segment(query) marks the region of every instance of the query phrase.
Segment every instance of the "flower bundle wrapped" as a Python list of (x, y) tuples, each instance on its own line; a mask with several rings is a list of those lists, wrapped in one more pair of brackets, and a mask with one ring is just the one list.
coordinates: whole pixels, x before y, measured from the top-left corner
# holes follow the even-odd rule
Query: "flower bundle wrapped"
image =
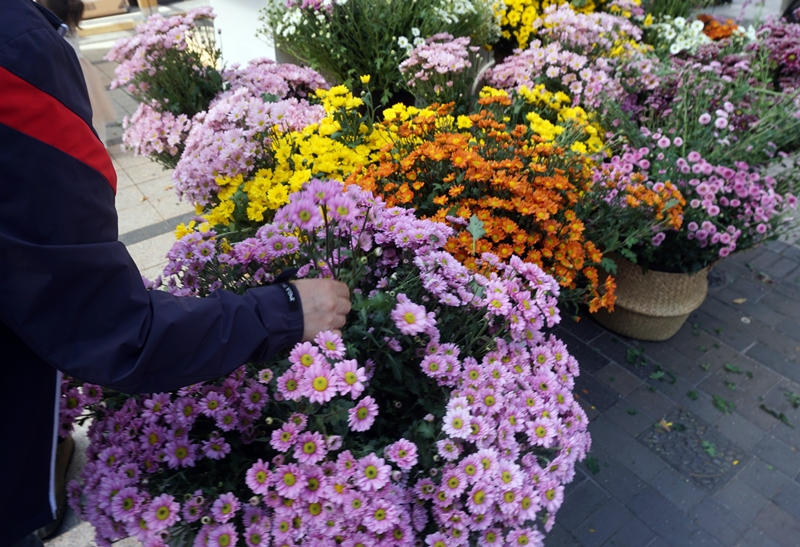
[(122, 123), (125, 128), (124, 144), (139, 154), (148, 155), (168, 168), (174, 167), (183, 149), (182, 144), (190, 128), (192, 117), (207, 108), (208, 104), (223, 88), (223, 79), (218, 69), (222, 55), (215, 42), (211, 21), (216, 16), (209, 7), (193, 9), (185, 15), (165, 18), (157, 14), (149, 17), (146, 23), (138, 26), (134, 36), (118, 40), (106, 56), (107, 60), (119, 62), (110, 88), (122, 87), (141, 103), (130, 120), (127, 116)]
[(779, 20), (771, 19), (762, 24), (757, 31), (758, 40), (750, 44), (747, 48), (752, 53), (767, 56), (770, 66), (770, 71), (780, 90), (788, 92), (796, 92), (800, 87), (800, 24), (790, 23), (783, 19)]
[(329, 90), (318, 89), (313, 97), (323, 104), (310, 105), (304, 100), (286, 100), (267, 104), (260, 98), (254, 97), (244, 88), (220, 100), (196, 125), (187, 141), (187, 148), (173, 175), (177, 191), (203, 207), (206, 220), (219, 231), (236, 232), (246, 237), (272, 218), (275, 210), (288, 203), (289, 195), (299, 190), (304, 183), (315, 177), (322, 177), (342, 180), (357, 168), (373, 161), (378, 152), (390, 139), (384, 131), (372, 126), (370, 114), (361, 114), (358, 109), (371, 106), (369, 94), (364, 99), (353, 96), (345, 86), (337, 86)]
[(700, 20), (695, 20), (690, 23), (683, 17), (665, 17), (648, 28), (651, 35), (648, 40), (654, 45), (656, 53), (662, 56), (678, 54), (685, 51), (691, 53), (696, 52), (698, 48), (706, 44), (711, 43), (712, 39), (704, 32), (705, 24)]
[(71, 484), (71, 501), (96, 528), (101, 545), (131, 534), (148, 546), (171, 544), (206, 545), (413, 545), (423, 540), (430, 545), (498, 542), (542, 546), (540, 526), (549, 531), (577, 461), (583, 458), (590, 445), (585, 414), (571, 394), (578, 365), (563, 343), (541, 331), (557, 322), (557, 284), (539, 268), (515, 258), (505, 265), (491, 255), (482, 255), (478, 273), (471, 272), (441, 248), (452, 231), (442, 224), (416, 219), (412, 211), (393, 208), (352, 186), (343, 194), (341, 182), (313, 180), (252, 237), (231, 246), (211, 231), (188, 234), (182, 242), (198, 251), (182, 260), (182, 277), (185, 288), (200, 295), (218, 286), (238, 291), (271, 278), (289, 267), (299, 267), (299, 276), (333, 275), (353, 284), (353, 313), (342, 334), (320, 333), (314, 341), (298, 344), (280, 360), (264, 365), (248, 364), (221, 380), (188, 387), (171, 394), (111, 398), (93, 408), (97, 415), (90, 429), (91, 444), (81, 486)]
[[(774, 238), (787, 228), (787, 215), (796, 205), (797, 198), (789, 193), (782, 197), (776, 190), (776, 181), (770, 177), (763, 177), (743, 162), (735, 162), (734, 167), (710, 164), (696, 150), (681, 156), (683, 144), (679, 136), (673, 139), (657, 133), (649, 136), (652, 145), (637, 149), (625, 146), (621, 154), (596, 168), (595, 179), (602, 183), (603, 202), (599, 209), (610, 209), (607, 215), (593, 214), (586, 231), (599, 239), (614, 227), (614, 233), (627, 238), (627, 243), (618, 247), (620, 254), (643, 266), (661, 270), (695, 272), (739, 249), (749, 248), (769, 238)], [(634, 233), (647, 222), (637, 222), (625, 227), (625, 218), (633, 202), (645, 199), (647, 207), (638, 207), (633, 214), (656, 213), (658, 221), (667, 220), (648, 233)], [(631, 185), (658, 194), (649, 197), (630, 192)], [(627, 190), (621, 201), (622, 189)]]
[(613, 16), (622, 17), (626, 19), (644, 17), (644, 11), (641, 5), (641, 0), (602, 0), (598, 2), (591, 0), (582, 0), (570, 2), (566, 0), (507, 0), (496, 4), (498, 17), (501, 24), (501, 37), (513, 45), (512, 49), (518, 48), (524, 49), (529, 45), (531, 35), (537, 35), (537, 30), (540, 26), (539, 19), (557, 7), (561, 10), (567, 10), (577, 14), (585, 14), (602, 13), (596, 10), (602, 9)]
[(426, 104), (438, 103), (443, 104), (452, 102), (456, 104), (456, 112), (465, 113), (469, 104), (471, 89), (481, 67), (476, 53), (481, 49), (476, 46), (471, 46), (469, 37), (455, 38), (447, 33), (440, 33), (429, 38), (411, 51), (409, 58), (398, 65), (406, 80), (406, 84), (415, 95), (416, 99)]
[(319, 73), (310, 68), (287, 63), (281, 64), (267, 58), (258, 58), (249, 61), (245, 68), (241, 68), (235, 64), (230, 69), (223, 71), (222, 75), (229, 90), (233, 91), (241, 87), (247, 88), (253, 95), (260, 96), (266, 94), (278, 99), (284, 99), (288, 98), (303, 99), (312, 98), (316, 89), (327, 89), (331, 87)]
[[(347, 181), (383, 195), (390, 205), (413, 206), (424, 217), (457, 224), (459, 232), (449, 240), (446, 249), (473, 269), (481, 252), (491, 252), (506, 260), (515, 255), (535, 264), (557, 279), (568, 300), (588, 300), (592, 309), (613, 305), (613, 289), (599, 295), (597, 266), (602, 256), (592, 242), (583, 240), (583, 225), (574, 211), (580, 195), (592, 185), (588, 154), (603, 147), (597, 131), (581, 108), (568, 106), (569, 96), (548, 93), (542, 87), (532, 91), (526, 89), (514, 100), (504, 91), (485, 89), (479, 102), (481, 111), (469, 116), (451, 116), (451, 106), (436, 106), (422, 110), (397, 106), (386, 111), (384, 124), (398, 136), (392, 146), (385, 149), (380, 161), (351, 176)], [(519, 123), (510, 126), (500, 121), (514, 112), (521, 113)]]
[(402, 76), (397, 67), (412, 48), (431, 36), (445, 32), (457, 37), (470, 36), (474, 44), (483, 45), (494, 41), (499, 33), (492, 8), (492, 0), (417, 0), (413, 2), (394, 2), (387, 0), (283, 1), (271, 0), (262, 11), (263, 33), (278, 47), (330, 75), (340, 83), (355, 83), (360, 75), (371, 74), (373, 88), (381, 92), (379, 102), (385, 103), (402, 88)]
[[(277, 133), (299, 130), (323, 118), (324, 110), (321, 106), (308, 104), (305, 100), (290, 99), (267, 103), (259, 96), (253, 95), (246, 86), (222, 97), (205, 113), (198, 115), (185, 143), (185, 149), (172, 175), (176, 190), (182, 196), (199, 205), (218, 208), (211, 214), (215, 219), (213, 224), (226, 223), (233, 213), (233, 209), (227, 204), (246, 176), (249, 180), (262, 170), (273, 166), (272, 157), (268, 152)], [(275, 196), (273, 210), (284, 204), (290, 190), (274, 190), (284, 197)], [(294, 191), (305, 181), (300, 181)]]
[(595, 109), (600, 103), (602, 93), (620, 99), (624, 94), (623, 86), (609, 74), (611, 66), (604, 58), (591, 59), (586, 56), (568, 49), (558, 42), (551, 42), (546, 45), (538, 39), (531, 42), (527, 49), (519, 51), (488, 71), (486, 77), (488, 84), (494, 87), (507, 90), (517, 90), (523, 87), (533, 88), (539, 84), (544, 84), (548, 90), (554, 92), (559, 91), (569, 94), (573, 100), (573, 104), (589, 109)]

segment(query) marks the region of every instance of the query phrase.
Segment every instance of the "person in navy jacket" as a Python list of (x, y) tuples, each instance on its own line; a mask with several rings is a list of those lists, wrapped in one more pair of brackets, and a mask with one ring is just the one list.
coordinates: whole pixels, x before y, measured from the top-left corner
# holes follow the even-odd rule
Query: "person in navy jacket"
[(27, 540), (32, 532), (54, 520), (53, 470), (61, 373), (128, 393), (166, 391), (225, 375), (247, 361), (264, 361), (291, 344), (314, 337), (321, 330), (342, 328), (351, 306), (346, 285), (330, 280), (304, 280), (251, 289), (243, 297), (221, 290), (206, 298), (182, 298), (145, 288), (134, 262), (118, 239), (115, 200), (116, 176), (111, 160), (91, 126), (92, 113), (79, 62), (61, 34), (63, 27), (56, 17), (30, 0), (0, 0), (0, 277), (0, 537), (0, 547), (9, 547)]

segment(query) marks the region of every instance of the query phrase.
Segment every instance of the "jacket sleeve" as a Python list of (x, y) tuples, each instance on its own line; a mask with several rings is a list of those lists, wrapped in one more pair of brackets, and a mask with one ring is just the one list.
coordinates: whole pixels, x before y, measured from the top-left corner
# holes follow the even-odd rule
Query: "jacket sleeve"
[(163, 292), (145, 290), (136, 266), (117, 237), (117, 219), (114, 204), (114, 175), (110, 160), (101, 143), (90, 131), (91, 110), (77, 60), (68, 45), (50, 28), (32, 30), (0, 47), (0, 76), (17, 85), (20, 80), (36, 89), (30, 95), (12, 96), (12, 86), (0, 83), (0, 320), (33, 351), (53, 366), (80, 379), (127, 392), (148, 392), (168, 390), (224, 375), (249, 360), (262, 361), (301, 338), (304, 321), (297, 291), (287, 285), (254, 288), (241, 297), (221, 290), (207, 298), (176, 297)]

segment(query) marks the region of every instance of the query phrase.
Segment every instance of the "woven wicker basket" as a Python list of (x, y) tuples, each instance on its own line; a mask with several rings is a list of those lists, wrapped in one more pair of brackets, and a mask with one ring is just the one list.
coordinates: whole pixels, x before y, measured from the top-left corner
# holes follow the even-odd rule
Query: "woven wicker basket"
[(659, 341), (666, 340), (675, 335), (691, 313), (701, 305), (707, 294), (707, 277), (712, 265), (694, 274), (657, 272), (650, 270), (643, 274), (642, 268), (621, 257), (615, 255), (614, 259), (617, 265), (616, 286), (616, 300), (614, 312), (601, 310), (591, 315), (595, 320), (609, 330), (638, 340)]

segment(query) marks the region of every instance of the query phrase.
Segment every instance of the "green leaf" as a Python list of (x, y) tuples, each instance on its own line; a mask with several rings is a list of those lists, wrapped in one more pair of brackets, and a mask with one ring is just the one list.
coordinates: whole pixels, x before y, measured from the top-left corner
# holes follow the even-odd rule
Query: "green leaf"
[(726, 381), (725, 384), (728, 389), (732, 391), (736, 391), (736, 384), (733, 382)]
[(697, 400), (699, 397), (699, 392), (696, 390), (689, 390), (686, 395), (689, 399), (693, 400)]
[(472, 235), (473, 238), (472, 251), (474, 255), (476, 251), (476, 242), (486, 234), (484, 227), (484, 223), (476, 216), (472, 215), (470, 219), (469, 223), (467, 227), (467, 231)]
[(736, 404), (723, 398), (718, 395), (714, 395), (712, 402), (715, 407), (721, 412), (727, 414), (731, 413), (735, 408)]
[(612, 275), (617, 275), (617, 265), (615, 261), (605, 256), (601, 260), (600, 265), (603, 269)]
[(654, 372), (649, 375), (649, 378), (655, 380), (662, 380), (666, 376), (665, 375), (664, 371), (660, 370), (655, 372)]
[(776, 418), (786, 425), (794, 429), (793, 425), (785, 414), (769, 408), (762, 404), (759, 407), (759, 408)]
[(715, 458), (717, 453), (716, 451), (716, 447), (714, 443), (709, 441), (702, 441), (701, 445), (704, 450), (711, 458)]
[(627, 411), (628, 414), (633, 416), (637, 414), (637, 411), (635, 409), (631, 408), (630, 407)]
[(585, 464), (590, 473), (594, 475), (599, 474), (600, 470), (599, 462), (592, 456), (587, 456), (586, 461), (585, 459)]

